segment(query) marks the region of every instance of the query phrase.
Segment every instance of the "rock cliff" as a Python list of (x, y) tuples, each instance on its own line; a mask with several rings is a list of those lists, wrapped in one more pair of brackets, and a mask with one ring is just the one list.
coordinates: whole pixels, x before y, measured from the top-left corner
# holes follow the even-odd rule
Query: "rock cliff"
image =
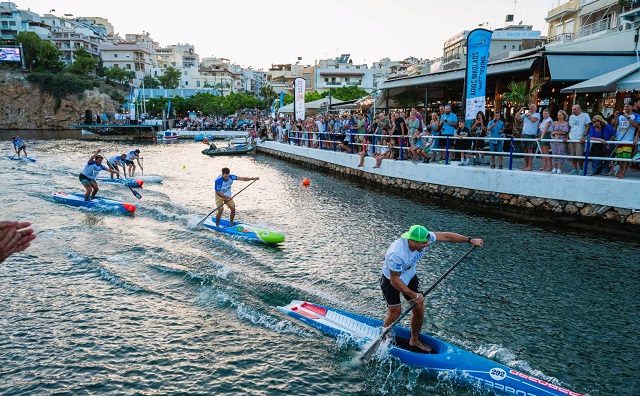
[(112, 114), (119, 108), (119, 104), (111, 99), (107, 94), (101, 94), (97, 87), (80, 95), (71, 95), (61, 100), (60, 107), (55, 113), (55, 98), (27, 81), (25, 73), (4, 71), (0, 71), (0, 129), (70, 129), (70, 125), (81, 122), (84, 118), (85, 110), (91, 110), (95, 113), (106, 112)]

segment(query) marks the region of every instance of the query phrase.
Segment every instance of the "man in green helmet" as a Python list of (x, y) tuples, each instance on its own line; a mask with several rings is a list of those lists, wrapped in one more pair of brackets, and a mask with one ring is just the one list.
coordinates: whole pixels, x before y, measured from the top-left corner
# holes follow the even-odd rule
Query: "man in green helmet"
[(417, 303), (413, 309), (411, 321), (411, 337), (409, 343), (412, 347), (430, 353), (432, 348), (421, 343), (419, 337), (424, 315), (424, 297), (420, 288), (420, 283), (416, 273), (417, 262), (424, 254), (427, 246), (436, 242), (456, 242), (461, 243), (466, 242), (478, 247), (483, 247), (483, 240), (479, 238), (473, 238), (450, 232), (430, 232), (422, 225), (412, 225), (408, 231), (402, 234), (400, 238), (394, 241), (386, 252), (380, 283), (381, 289), (388, 307), (388, 312), (383, 326), (388, 327), (401, 316), (401, 304), (400, 293), (408, 301)]

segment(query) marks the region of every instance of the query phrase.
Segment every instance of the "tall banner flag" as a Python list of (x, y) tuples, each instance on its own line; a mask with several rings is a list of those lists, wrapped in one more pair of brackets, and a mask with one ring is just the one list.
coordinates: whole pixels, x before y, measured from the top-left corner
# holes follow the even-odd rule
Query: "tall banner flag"
[(294, 80), (294, 109), (295, 121), (301, 120), (305, 120), (305, 104), (304, 100), (305, 92), (305, 79), (299, 77)]
[(284, 106), (284, 91), (281, 91), (279, 97), (279, 108), (280, 108)]
[(484, 29), (475, 29), (468, 34), (467, 41), (467, 60), (465, 74), (465, 120), (474, 120), (476, 115), (480, 111), (485, 112), (486, 94), (486, 80), (487, 66), (492, 35), (492, 31)]

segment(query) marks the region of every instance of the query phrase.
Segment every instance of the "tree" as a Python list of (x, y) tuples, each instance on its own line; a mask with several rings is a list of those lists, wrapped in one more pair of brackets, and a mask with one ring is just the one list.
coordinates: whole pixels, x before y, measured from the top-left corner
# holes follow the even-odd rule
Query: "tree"
[(64, 65), (60, 60), (61, 53), (51, 41), (43, 41), (35, 32), (21, 32), (16, 35), (16, 43), (22, 44), (25, 63), (31, 70), (45, 72), (59, 72), (64, 70)]
[(104, 73), (105, 77), (109, 83), (109, 81), (115, 82), (123, 84), (128, 81), (127, 75), (127, 71), (124, 69), (116, 67), (111, 68), (104, 68)]
[(178, 88), (181, 76), (181, 71), (176, 69), (169, 65), (165, 70), (163, 75), (158, 77), (157, 79), (159, 83), (163, 88), (168, 89), (173, 89)]
[(145, 88), (153, 89), (158, 88), (160, 87), (160, 83), (157, 79), (150, 75), (146, 75), (143, 79), (143, 84)]
[(304, 99), (305, 103), (307, 102), (311, 102), (317, 100), (322, 99), (324, 96), (316, 91), (312, 91), (314, 92), (309, 92), (305, 94)]
[(75, 55), (75, 60), (68, 69), (69, 72), (76, 75), (86, 77), (89, 73), (93, 72), (97, 64), (97, 59), (93, 58), (82, 46), (76, 50)]
[(285, 94), (283, 99), (283, 103), (280, 104), (281, 108), (282, 107), (288, 104), (293, 103), (294, 99), (292, 95), (290, 94)]
[(539, 91), (544, 84), (539, 82), (535, 84), (529, 88), (529, 84), (526, 82), (519, 82), (511, 81), (506, 88), (510, 91), (503, 93), (503, 99), (514, 104), (514, 107), (519, 107), (524, 105), (529, 102), (532, 96)]
[(352, 86), (345, 86), (333, 89), (332, 87), (331, 91), (332, 97), (340, 100), (347, 101), (361, 98), (368, 95), (367, 91), (363, 89), (358, 87), (356, 84)]

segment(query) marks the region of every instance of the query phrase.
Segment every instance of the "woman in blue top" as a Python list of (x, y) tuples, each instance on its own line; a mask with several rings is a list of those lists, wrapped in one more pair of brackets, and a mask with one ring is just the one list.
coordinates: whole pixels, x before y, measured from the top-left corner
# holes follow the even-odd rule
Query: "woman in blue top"
[(99, 189), (96, 180), (95, 180), (98, 174), (101, 170), (107, 170), (112, 174), (116, 172), (106, 167), (107, 166), (102, 165), (103, 156), (99, 154), (101, 150), (97, 149), (91, 156), (79, 176), (80, 181), (86, 189), (84, 200), (88, 202), (90, 195), (92, 200), (94, 199)]

